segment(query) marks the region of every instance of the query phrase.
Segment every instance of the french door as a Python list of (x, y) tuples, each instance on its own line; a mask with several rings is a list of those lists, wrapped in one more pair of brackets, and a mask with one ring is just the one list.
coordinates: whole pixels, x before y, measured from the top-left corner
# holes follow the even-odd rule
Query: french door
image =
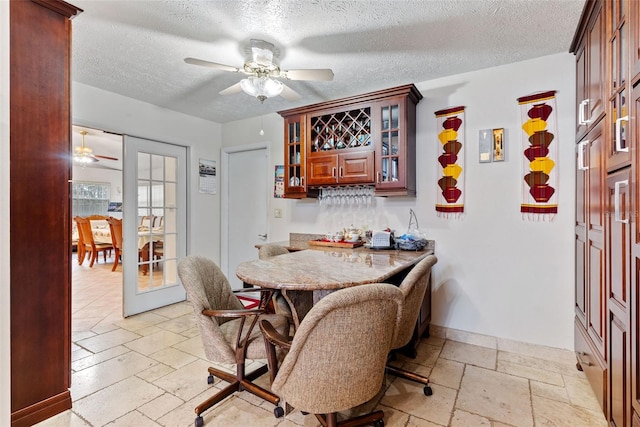
[(170, 144), (124, 135), (123, 181), (125, 190), (123, 208), (123, 316), (129, 316), (181, 301), (186, 300), (186, 294), (178, 278), (177, 269), (178, 261), (186, 255), (186, 192), (186, 148)]

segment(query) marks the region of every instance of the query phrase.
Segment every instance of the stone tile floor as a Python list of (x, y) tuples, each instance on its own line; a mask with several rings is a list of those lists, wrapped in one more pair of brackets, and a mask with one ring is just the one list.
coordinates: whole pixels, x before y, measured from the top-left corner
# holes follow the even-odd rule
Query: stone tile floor
[[(72, 323), (73, 335), (72, 362), (72, 409), (38, 424), (43, 427), (74, 426), (192, 426), (194, 422), (194, 407), (212, 394), (224, 382), (208, 385), (206, 379), (209, 362), (205, 359), (197, 328), (189, 303), (179, 303), (125, 319), (121, 314), (121, 270), (112, 273), (110, 260), (92, 267), (73, 265)], [(434, 394), (424, 397), (421, 385), (389, 376), (377, 397), (353, 411), (362, 412), (378, 408), (385, 411), (385, 425), (389, 427), (442, 426), (462, 427), (489, 426), (497, 427), (512, 426), (607, 426), (604, 417), (583, 373), (576, 370), (573, 352), (497, 340), (498, 345), (485, 345), (486, 338), (459, 331), (447, 335), (457, 340), (432, 337), (422, 340), (416, 360), (400, 357), (395, 362), (430, 377)], [(232, 396), (203, 414), (206, 427), (319, 426), (317, 419), (295, 410), (280, 420), (273, 417), (273, 406), (243, 391)], [(268, 375), (260, 379), (261, 385), (268, 387)], [(259, 366), (261, 362), (254, 362), (248, 368)]]

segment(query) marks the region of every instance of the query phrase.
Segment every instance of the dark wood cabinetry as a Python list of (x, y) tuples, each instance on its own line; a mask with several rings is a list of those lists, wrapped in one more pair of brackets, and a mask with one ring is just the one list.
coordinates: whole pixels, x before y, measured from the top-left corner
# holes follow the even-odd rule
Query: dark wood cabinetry
[(576, 54), (576, 79), (577, 83), (576, 94), (577, 105), (576, 109), (577, 119), (576, 133), (578, 138), (582, 138), (603, 116), (605, 109), (606, 90), (605, 69), (606, 62), (605, 57), (605, 27), (606, 23), (601, 1), (588, 1), (586, 5), (577, 31), (570, 50)]
[[(81, 10), (61, 1), (13, 1), (9, 4), (10, 24), (10, 126), (10, 266), (11, 400), (11, 421), (14, 426), (32, 425), (71, 407), (70, 384), (71, 347), (70, 242), (71, 117), (70, 100), (71, 27), (70, 18)], [(34, 235), (39, 236), (36, 245), (33, 239)], [(33, 159), (33, 153), (38, 153), (37, 160)]]
[[(606, 418), (610, 425), (618, 427), (638, 425), (640, 406), (639, 318), (638, 311), (640, 284), (640, 232), (637, 219), (640, 191), (638, 184), (640, 157), (634, 149), (640, 137), (637, 114), (640, 109), (640, 90), (637, 86), (640, 54), (640, 4), (635, 1), (609, 0), (587, 0), (572, 48), (576, 55), (577, 73), (577, 138), (578, 142), (576, 196), (576, 356), (602, 406)], [(604, 99), (603, 112), (595, 108), (597, 99)], [(605, 197), (594, 203), (600, 193)], [(598, 140), (598, 149), (591, 145)], [(594, 156), (601, 159), (594, 164)]]
[[(413, 84), (398, 87), (348, 98), (321, 103), (279, 112), (285, 119), (285, 168), (286, 172), (285, 197), (298, 198), (313, 195), (313, 191), (322, 186), (351, 185), (375, 185), (376, 195), (385, 196), (407, 195), (415, 197), (415, 107), (422, 97)], [(297, 156), (297, 149), (304, 151), (303, 155)]]

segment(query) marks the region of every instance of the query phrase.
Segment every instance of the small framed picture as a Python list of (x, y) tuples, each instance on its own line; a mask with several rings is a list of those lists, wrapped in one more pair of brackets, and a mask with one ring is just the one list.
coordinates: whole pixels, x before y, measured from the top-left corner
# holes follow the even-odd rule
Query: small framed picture
[(498, 128), (493, 130), (493, 140), (492, 159), (494, 162), (499, 161), (505, 161), (505, 149), (504, 132), (504, 128)]

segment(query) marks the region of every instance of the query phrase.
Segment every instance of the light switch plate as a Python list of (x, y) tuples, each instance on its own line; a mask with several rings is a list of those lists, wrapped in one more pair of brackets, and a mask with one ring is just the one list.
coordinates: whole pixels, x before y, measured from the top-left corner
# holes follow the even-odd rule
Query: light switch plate
[(282, 209), (278, 208), (277, 208), (275, 209), (274, 210), (274, 217), (277, 218), (282, 218)]

